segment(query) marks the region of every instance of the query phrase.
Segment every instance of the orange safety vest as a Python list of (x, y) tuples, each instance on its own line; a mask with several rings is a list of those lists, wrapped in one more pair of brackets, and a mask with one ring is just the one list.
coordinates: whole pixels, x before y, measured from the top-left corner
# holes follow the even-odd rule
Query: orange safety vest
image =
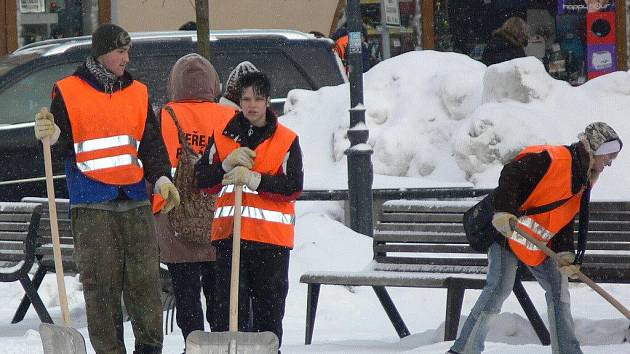
[[(527, 147), (517, 155), (516, 160), (518, 160), (527, 154), (547, 151), (551, 158), (551, 163), (546, 173), (536, 186), (525, 202), (521, 206), (519, 210), (522, 211), (549, 204), (559, 200), (570, 198), (562, 205), (548, 212), (532, 215), (525, 215), (518, 218), (519, 226), (530, 235), (544, 243), (549, 243), (553, 236), (575, 218), (580, 208), (580, 201), (583, 190), (576, 194), (572, 194), (572, 157), (570, 151), (564, 146), (549, 146), (541, 145)], [(546, 256), (543, 251), (515, 232), (509, 237), (509, 244), (514, 254), (524, 263), (530, 266), (538, 266), (545, 260)]]
[(76, 76), (70, 76), (57, 82), (58, 87), (64, 99), (72, 131), (77, 168), (86, 176), (97, 181), (111, 185), (130, 185), (141, 181), (144, 175), (142, 163), (138, 158), (138, 148), (144, 132), (148, 107), (148, 91), (146, 85), (134, 80), (131, 85), (121, 90), (111, 93), (106, 93), (95, 89), (88, 83)]
[[(195, 153), (199, 154), (203, 153), (215, 127), (224, 127), (227, 123), (236, 113), (235, 109), (212, 102), (192, 100), (183, 100), (166, 104), (172, 108), (181, 127)], [(168, 153), (171, 166), (171, 174), (173, 177), (179, 160), (179, 153), (181, 146), (179, 139), (178, 131), (169, 112), (162, 108), (161, 115), (161, 126), (162, 136)], [(162, 197), (158, 194), (152, 195), (152, 205), (153, 213), (158, 213), (166, 203)]]
[[(292, 248), (294, 243), (294, 230), (295, 218), (294, 201), (276, 201), (261, 197), (258, 193), (244, 186), (243, 191), (241, 228), (242, 239)], [(256, 156), (252, 170), (264, 174), (277, 175), (281, 169), (287, 153), (297, 134), (279, 123), (275, 132), (272, 137), (261, 143), (255, 150)], [(234, 185), (223, 186), (219, 195), (213, 222), (211, 237), (212, 241), (229, 238), (233, 234), (234, 198)], [(215, 132), (215, 139), (217, 151), (222, 162), (234, 150), (240, 145), (232, 139), (223, 135), (222, 129)]]

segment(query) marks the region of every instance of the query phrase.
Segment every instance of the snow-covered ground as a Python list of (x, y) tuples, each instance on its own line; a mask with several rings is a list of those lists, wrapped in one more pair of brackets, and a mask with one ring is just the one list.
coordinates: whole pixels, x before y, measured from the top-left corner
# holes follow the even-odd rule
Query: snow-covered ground
[[(374, 149), (375, 188), (457, 186), (494, 187), (502, 164), (526, 145), (543, 143), (569, 144), (589, 121), (604, 120), (616, 129), (622, 139), (630, 137), (630, 124), (627, 116), (630, 111), (630, 76), (625, 72), (610, 74), (576, 88), (550, 78), (536, 59), (527, 58), (497, 65), (489, 68), (462, 55), (425, 51), (405, 54), (379, 64), (364, 75), (366, 118), (370, 133), (369, 143)], [(337, 202), (299, 202), (296, 232), (296, 246), (292, 253), (290, 269), (290, 286), (284, 323), (285, 332), (283, 353), (444, 353), (452, 343), (442, 342), (446, 296), (445, 289), (391, 289), (390, 294), (413, 335), (400, 340), (371, 289), (325, 286), (321, 290), (313, 342), (310, 346), (303, 345), (306, 307), (306, 286), (299, 283), (299, 275), (310, 270), (360, 270), (371, 260), (371, 240), (344, 227), (342, 204)], [(345, 135), (348, 127), (348, 85), (315, 91), (294, 90), (290, 93), (283, 122), (299, 132), (305, 160), (306, 189), (346, 188), (346, 164), (343, 152), (349, 144)], [(586, 353), (630, 353), (630, 344), (621, 342), (629, 321), (585, 285), (571, 284), (572, 303), (578, 336)], [(13, 325), (9, 323), (23, 293), (19, 283), (0, 283), (0, 353), (41, 353), (37, 317), (32, 308), (21, 323)], [(516, 299), (510, 296), (490, 331), (486, 353), (507, 354), (551, 353), (550, 348), (540, 346)], [(626, 181), (630, 167), (630, 156), (623, 150), (619, 157), (603, 175), (593, 192), (593, 199), (630, 200), (630, 186)], [(83, 297), (77, 277), (65, 277), (73, 323), (87, 338)], [(48, 274), (39, 292), (55, 321), (60, 323), (61, 319), (54, 275)], [(542, 316), (546, 318), (544, 295), (538, 283), (526, 282), (525, 286)], [(630, 306), (630, 285), (603, 284), (604, 288), (622, 303)], [(165, 336), (164, 353), (180, 353), (184, 346), (177, 328), (174, 333)], [(477, 298), (479, 291), (468, 290), (464, 300), (462, 322)], [(130, 324), (126, 322), (125, 331), (128, 352), (134, 348)]]

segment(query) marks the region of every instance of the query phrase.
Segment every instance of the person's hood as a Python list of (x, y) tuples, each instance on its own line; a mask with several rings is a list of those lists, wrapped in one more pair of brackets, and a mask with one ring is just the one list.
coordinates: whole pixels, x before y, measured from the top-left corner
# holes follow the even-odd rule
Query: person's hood
[(220, 83), (218, 75), (215, 69), (209, 61), (198, 54), (193, 53), (181, 57), (175, 64), (171, 70), (167, 86), (167, 93), (170, 101), (187, 100), (201, 100), (214, 102), (215, 98), (220, 94)]

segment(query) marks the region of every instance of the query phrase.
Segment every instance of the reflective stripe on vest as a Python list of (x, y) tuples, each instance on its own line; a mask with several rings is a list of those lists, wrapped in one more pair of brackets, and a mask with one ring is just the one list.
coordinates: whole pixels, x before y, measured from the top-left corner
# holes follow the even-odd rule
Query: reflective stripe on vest
[[(218, 197), (220, 197), (227, 193), (233, 193), (235, 189), (235, 185), (224, 185), (218, 195)], [(256, 194), (258, 194), (258, 192), (250, 189), (250, 188), (245, 185), (243, 185), (243, 193)]]
[[(551, 232), (542, 226), (537, 223), (528, 216), (523, 216), (517, 219), (522, 229), (524, 225), (527, 229), (532, 230), (535, 234), (540, 235), (542, 240), (546, 243), (554, 236)], [(519, 234), (515, 231), (510, 235), (510, 239), (511, 239), (527, 248), (528, 250), (538, 251), (538, 247)]]
[(102, 92), (95, 89), (88, 83), (76, 76), (71, 76), (56, 82), (58, 87), (64, 99), (72, 131), (77, 168), (86, 176), (94, 180), (107, 184), (121, 186), (134, 184), (142, 180), (144, 176), (143, 166), (138, 157), (139, 142), (143, 135), (148, 111), (148, 92), (146, 86), (136, 81), (121, 90), (111, 93)]
[[(570, 198), (563, 205), (544, 213), (519, 217), (518, 222), (522, 229), (530, 235), (544, 243), (548, 243), (554, 235), (574, 219), (575, 215), (579, 212), (582, 191), (572, 195), (572, 158), (571, 153), (565, 146), (531, 146), (518, 153), (517, 160), (528, 154), (547, 151), (551, 159), (550, 166), (545, 174), (519, 209), (521, 211), (531, 209), (560, 200)], [(508, 240), (513, 253), (524, 263), (530, 266), (538, 266), (545, 260), (546, 256), (542, 251), (519, 235), (514, 232)]]
[[(244, 187), (241, 226), (241, 239), (292, 248), (294, 239), (294, 228), (295, 218), (294, 201), (277, 201), (264, 198), (260, 193)], [(276, 175), (282, 170), (282, 165), (291, 145), (296, 138), (296, 134), (279, 123), (273, 136), (263, 142), (255, 149), (256, 156), (252, 170), (265, 174)], [(219, 240), (231, 237), (233, 230), (234, 200), (234, 185), (223, 186), (219, 195), (212, 228), (212, 241)], [(222, 134), (223, 129), (215, 131), (215, 142), (221, 162), (235, 149), (239, 147), (238, 143)]]
[[(243, 218), (250, 218), (272, 222), (275, 222), (290, 225), (295, 225), (295, 215), (290, 214), (286, 214), (276, 211), (247, 206), (242, 206), (241, 210)], [(228, 217), (234, 217), (234, 206), (225, 206), (216, 209), (214, 216), (215, 218)]]
[[(166, 104), (175, 112), (177, 120), (193, 149), (197, 154), (201, 154), (205, 149), (208, 141), (213, 133), (215, 126), (219, 126), (223, 127), (230, 118), (235, 115), (235, 110), (212, 102), (195, 100), (181, 100), (183, 101), (170, 102)], [(171, 166), (171, 177), (174, 178), (178, 161), (178, 153), (181, 149), (181, 145), (177, 128), (169, 112), (163, 107), (160, 114), (161, 128), (162, 136), (168, 153)], [(152, 209), (154, 213), (159, 212), (166, 203), (159, 195), (155, 194), (152, 197)]]

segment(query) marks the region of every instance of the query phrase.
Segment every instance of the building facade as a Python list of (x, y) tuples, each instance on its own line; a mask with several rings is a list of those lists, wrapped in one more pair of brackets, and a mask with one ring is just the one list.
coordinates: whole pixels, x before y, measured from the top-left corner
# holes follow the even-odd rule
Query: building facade
[[(392, 56), (413, 50), (430, 49), (459, 52), (478, 59), (495, 29), (511, 16), (520, 16), (528, 22), (530, 30), (527, 53), (541, 59), (552, 76), (576, 84), (612, 71), (627, 70), (628, 58), (626, 0), (361, 0), (361, 11), (372, 64), (381, 60), (386, 52)], [(176, 30), (184, 23), (195, 20), (194, 0), (0, 0), (0, 56), (9, 53), (21, 46), (44, 39), (90, 34), (99, 24), (111, 22), (118, 24), (130, 31), (151, 31)], [(210, 29), (263, 28), (295, 29), (306, 32), (316, 31), (329, 36), (345, 21), (345, 0), (209, 0)]]
[[(48, 39), (91, 34), (99, 24), (111, 22), (119, 25), (131, 32), (144, 31), (161, 31), (176, 30), (184, 23), (195, 20), (194, 0), (0, 0), (0, 55), (7, 54), (20, 47), (33, 42)], [(329, 34), (341, 0), (209, 0), (209, 20), (211, 29), (261, 28), (292, 29), (308, 32), (316, 31)]]

